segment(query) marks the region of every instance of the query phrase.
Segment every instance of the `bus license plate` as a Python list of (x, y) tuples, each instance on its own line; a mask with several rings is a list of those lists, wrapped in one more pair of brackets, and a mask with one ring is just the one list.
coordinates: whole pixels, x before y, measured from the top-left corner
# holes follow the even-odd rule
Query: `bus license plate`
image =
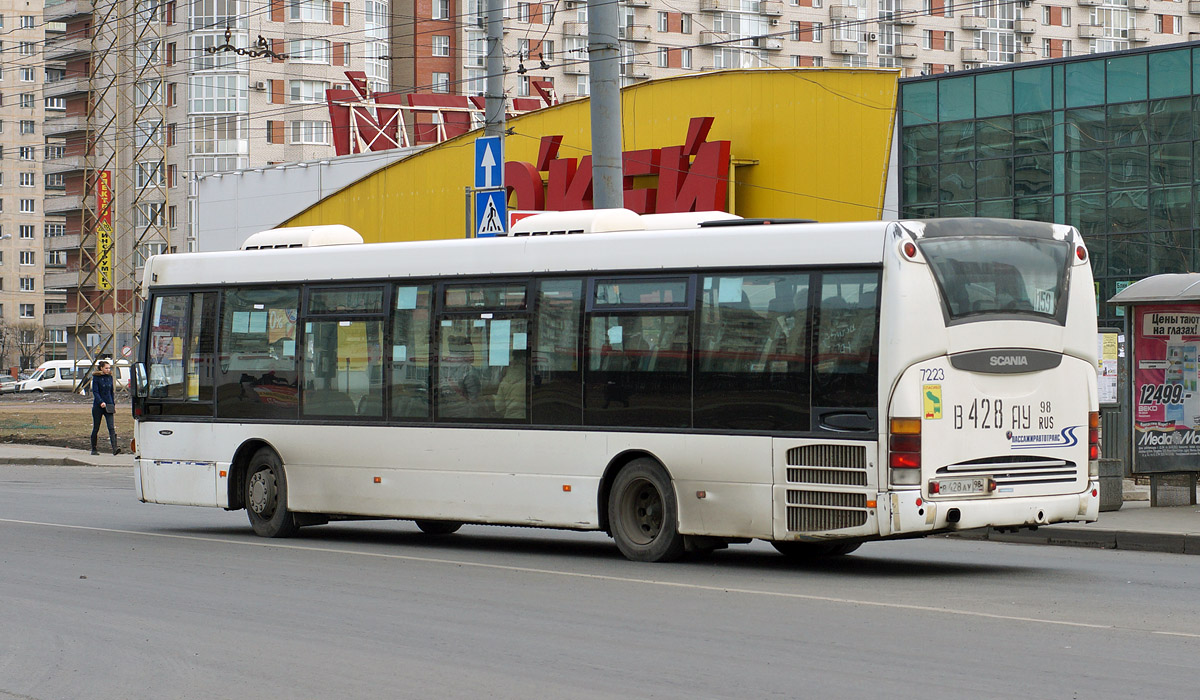
[(983, 494), (988, 492), (988, 479), (982, 478), (969, 478), (947, 479), (937, 480), (939, 495), (966, 495)]

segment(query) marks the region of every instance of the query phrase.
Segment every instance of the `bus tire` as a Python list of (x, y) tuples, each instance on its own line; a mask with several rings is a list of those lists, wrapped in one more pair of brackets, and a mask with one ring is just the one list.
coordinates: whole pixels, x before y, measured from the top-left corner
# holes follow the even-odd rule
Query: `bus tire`
[(799, 561), (806, 561), (820, 558), (846, 555), (858, 549), (862, 544), (857, 542), (847, 543), (843, 542), (827, 543), (821, 543), (790, 541), (771, 541), (772, 545), (778, 552), (791, 559)]
[(424, 533), (430, 535), (447, 535), (455, 533), (463, 526), (463, 522), (448, 521), (416, 520), (414, 524)]
[(620, 471), (613, 483), (608, 502), (608, 515), (611, 533), (621, 553), (630, 560), (645, 562), (665, 562), (679, 559), (685, 552), (684, 536), (678, 532), (678, 509), (676, 495), (669, 477), (663, 468), (653, 459), (640, 458), (631, 462)]
[(299, 527), (293, 514), (287, 510), (287, 484), (282, 462), (273, 449), (266, 447), (259, 449), (250, 460), (245, 483), (244, 501), (250, 523), (256, 534), (262, 537), (276, 538), (289, 537), (295, 534)]

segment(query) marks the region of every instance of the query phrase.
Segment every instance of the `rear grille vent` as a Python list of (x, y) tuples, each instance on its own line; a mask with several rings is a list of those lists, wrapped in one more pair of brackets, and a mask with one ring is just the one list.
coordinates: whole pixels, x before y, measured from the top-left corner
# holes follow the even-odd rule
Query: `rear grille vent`
[(803, 483), (832, 485), (867, 486), (867, 450), (863, 445), (815, 444), (792, 448), (787, 451), (787, 480), (791, 483)]
[(1063, 483), (1073, 483), (1081, 477), (1080, 470), (1075, 462), (1058, 459), (1031, 456), (1003, 457), (978, 459), (938, 468), (937, 474), (947, 476), (983, 476), (995, 479), (997, 486), (1036, 485)]
[(788, 530), (794, 532), (811, 532), (835, 530), (862, 526), (868, 521), (866, 494), (799, 490), (789, 489), (787, 493), (787, 514)]

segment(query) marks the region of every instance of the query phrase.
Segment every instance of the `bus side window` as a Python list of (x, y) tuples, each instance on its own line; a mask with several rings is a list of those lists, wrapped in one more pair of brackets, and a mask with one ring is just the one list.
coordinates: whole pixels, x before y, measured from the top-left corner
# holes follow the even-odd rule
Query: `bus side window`
[(816, 351), (813, 361), (814, 406), (837, 408), (870, 408), (876, 405), (877, 386), (875, 378), (878, 359), (878, 299), (879, 273), (827, 273), (822, 277), (821, 299), (817, 314)]
[(695, 424), (697, 428), (720, 429), (763, 429), (798, 431), (808, 429), (809, 389), (807, 354), (809, 275), (783, 272), (774, 274), (730, 275), (703, 278), (694, 398)]
[(582, 421), (583, 400), (582, 369), (580, 365), (579, 342), (583, 295), (583, 281), (579, 279), (541, 280), (537, 285), (534, 326), (535, 336), (531, 362), (532, 366), (531, 409), (533, 423), (543, 425), (579, 425)]
[(391, 376), (391, 419), (403, 421), (428, 421), (431, 416), (430, 391), (430, 346), (432, 285), (402, 283), (394, 289), (394, 307), (392, 315)]
[(147, 366), (149, 381), (149, 399), (184, 399), (184, 369), (183, 365), (184, 341), (187, 331), (187, 316), (190, 299), (188, 294), (156, 296), (151, 303), (150, 335), (147, 356)]
[(218, 417), (227, 418), (245, 417), (252, 418), (294, 419), (298, 416), (299, 396), (297, 361), (297, 322), (299, 310), (299, 289), (295, 287), (240, 287), (225, 290), (220, 329), (219, 366), (216, 393)]

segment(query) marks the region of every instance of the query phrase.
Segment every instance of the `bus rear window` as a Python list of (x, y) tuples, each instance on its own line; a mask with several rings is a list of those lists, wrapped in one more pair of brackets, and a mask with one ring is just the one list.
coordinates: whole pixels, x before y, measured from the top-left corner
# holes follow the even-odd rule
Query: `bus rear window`
[(925, 239), (919, 245), (933, 272), (950, 319), (955, 320), (977, 315), (1033, 315), (1062, 320), (1066, 295), (1071, 247), (1066, 241), (1008, 237), (974, 236)]

